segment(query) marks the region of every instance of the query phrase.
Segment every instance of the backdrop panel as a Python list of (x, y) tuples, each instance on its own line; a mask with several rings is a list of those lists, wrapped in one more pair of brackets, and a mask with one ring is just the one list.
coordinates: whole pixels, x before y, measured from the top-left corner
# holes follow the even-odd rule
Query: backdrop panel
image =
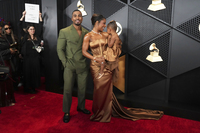
[(196, 68), (200, 66), (199, 58), (200, 56), (200, 47), (199, 42), (198, 42), (187, 36), (180, 33), (175, 30), (173, 30), (172, 39), (171, 57), (170, 62), (170, 77), (173, 77), (191, 70)]
[(199, 6), (200, 8), (200, 1), (198, 0), (175, 0), (174, 3), (175, 3), (174, 6), (174, 12), (173, 23), (174, 27), (176, 27), (182, 23), (188, 20), (192, 17), (195, 16), (200, 13)]
[[(162, 34), (158, 36), (159, 37), (153, 39), (147, 43), (136, 49), (132, 51), (131, 50), (131, 55), (132, 54), (140, 60), (149, 66), (150, 66), (161, 73), (167, 77), (168, 67), (168, 59), (169, 53), (170, 37), (170, 32), (167, 33), (163, 34)], [(149, 48), (152, 43), (155, 43), (157, 48), (159, 49), (159, 54), (161, 57), (163, 61), (159, 62), (155, 62), (153, 63), (147, 60), (146, 59), (149, 54), (150, 56), (150, 52)]]
[(173, 8), (172, 4), (173, 6), (173, 0), (162, 0), (162, 2), (165, 6), (167, 8), (162, 10), (156, 11), (152, 11), (148, 10), (149, 5), (152, 4), (152, 0), (136, 0), (138, 1), (134, 1), (131, 5), (139, 9), (140, 9), (145, 12), (155, 17), (159, 20), (160, 20), (169, 24), (171, 24), (172, 8)]
[(140, 61), (130, 55), (129, 54), (128, 61), (128, 69), (127, 82), (127, 94), (128, 94), (134, 91), (138, 90), (155, 83), (161, 81), (165, 79), (165, 77), (164, 76), (153, 69), (147, 66), (147, 65)]
[(170, 29), (168, 26), (156, 20), (151, 17), (150, 17), (143, 13), (133, 8), (129, 7), (129, 13), (128, 28), (129, 26), (128, 33), (128, 49), (129, 51), (147, 41), (157, 36)]
[(200, 21), (200, 14), (198, 14), (198, 15), (191, 18), (185, 22), (181, 24), (178, 26), (176, 27), (188, 35), (198, 40), (199, 42), (200, 40), (200, 33), (199, 29)]
[(107, 18), (119, 10), (125, 6), (126, 6), (126, 4), (120, 1), (116, 0), (94, 0), (94, 4), (92, 5), (94, 5), (93, 12), (94, 13), (102, 14), (105, 18)]
[(138, 90), (132, 92), (127, 95), (135, 96), (143, 98), (148, 98), (152, 99), (163, 100), (163, 101), (165, 100), (166, 88), (166, 80), (162, 80), (162, 81), (157, 82), (150, 85), (142, 88)]
[(200, 77), (200, 69), (199, 67), (195, 69), (187, 72), (185, 73), (172, 78), (171, 79), (170, 83), (169, 98), (169, 102), (172, 103), (174, 102), (183, 104), (187, 104), (191, 106), (198, 107), (200, 106), (200, 97), (199, 99), (200, 91), (200, 83), (199, 85)]
[(59, 92), (60, 85), (59, 76), (60, 73), (59, 72), (61, 68), (59, 65), (59, 60), (57, 54), (57, 40), (58, 36), (57, 19), (57, 1), (42, 0), (42, 7), (44, 19), (44, 23), (43, 28), (44, 26), (43, 35), (45, 37), (43, 37), (45, 44), (44, 56), (45, 74), (45, 78), (46, 90), (48, 91)]

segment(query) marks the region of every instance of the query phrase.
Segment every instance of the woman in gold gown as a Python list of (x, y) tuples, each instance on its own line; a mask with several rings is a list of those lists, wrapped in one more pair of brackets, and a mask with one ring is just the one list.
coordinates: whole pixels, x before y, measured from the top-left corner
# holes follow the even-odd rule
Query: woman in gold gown
[[(91, 19), (93, 26), (94, 26), (92, 31), (85, 35), (83, 42), (82, 51), (83, 55), (88, 58), (91, 59), (90, 65), (90, 69), (92, 76), (94, 84), (93, 99), (93, 103), (92, 110), (93, 114), (90, 119), (91, 121), (106, 122), (110, 122), (111, 118), (111, 116), (128, 119), (134, 120), (145, 119), (152, 119), (157, 120), (161, 118), (164, 112), (160, 111), (154, 110), (149, 110), (133, 108), (127, 109), (120, 105), (117, 100), (113, 93), (113, 80), (112, 82), (113, 71), (109, 70), (109, 67), (104, 67), (104, 76), (99, 79), (97, 78), (100, 70), (100, 64), (106, 64), (105, 58), (103, 57), (103, 53), (106, 49), (108, 46), (107, 41), (108, 37), (108, 33), (103, 31), (106, 26), (106, 20), (102, 15), (98, 14), (93, 14), (92, 18)], [(89, 52), (88, 54), (88, 49), (90, 49), (92, 53), (92, 56)]]

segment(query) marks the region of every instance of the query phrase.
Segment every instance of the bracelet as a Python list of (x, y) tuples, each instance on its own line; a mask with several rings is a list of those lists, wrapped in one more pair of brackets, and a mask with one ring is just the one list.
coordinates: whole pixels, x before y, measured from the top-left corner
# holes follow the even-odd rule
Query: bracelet
[(96, 57), (93, 58), (94, 62), (96, 62)]

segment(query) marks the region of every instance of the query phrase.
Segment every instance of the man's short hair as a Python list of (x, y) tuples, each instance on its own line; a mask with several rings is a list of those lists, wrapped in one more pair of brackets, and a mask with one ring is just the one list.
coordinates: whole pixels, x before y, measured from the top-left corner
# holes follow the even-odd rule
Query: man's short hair
[(82, 14), (80, 10), (76, 9), (72, 12), (72, 16), (74, 12), (78, 11)]

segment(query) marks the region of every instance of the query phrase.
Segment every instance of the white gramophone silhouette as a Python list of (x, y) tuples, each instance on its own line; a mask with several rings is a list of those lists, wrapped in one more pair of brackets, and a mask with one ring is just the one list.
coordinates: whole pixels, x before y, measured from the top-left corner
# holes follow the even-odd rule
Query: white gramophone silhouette
[(84, 6), (81, 1), (82, 0), (79, 0), (77, 3), (78, 10), (81, 11), (82, 15), (82, 16), (86, 16), (87, 14), (87, 13), (84, 8)]
[(120, 23), (118, 22), (116, 22), (117, 26), (117, 28), (116, 32), (118, 35), (119, 36), (122, 32), (122, 27)]
[(150, 52), (150, 56), (149, 54), (146, 59), (152, 62), (158, 62), (163, 61), (161, 57), (160, 55), (159, 57), (159, 49), (157, 48), (155, 43), (152, 43), (149, 48)]
[(150, 6), (149, 4), (148, 10), (155, 11), (161, 10), (166, 8), (164, 4), (160, 2), (162, 1), (160, 0), (152, 0), (152, 4)]

